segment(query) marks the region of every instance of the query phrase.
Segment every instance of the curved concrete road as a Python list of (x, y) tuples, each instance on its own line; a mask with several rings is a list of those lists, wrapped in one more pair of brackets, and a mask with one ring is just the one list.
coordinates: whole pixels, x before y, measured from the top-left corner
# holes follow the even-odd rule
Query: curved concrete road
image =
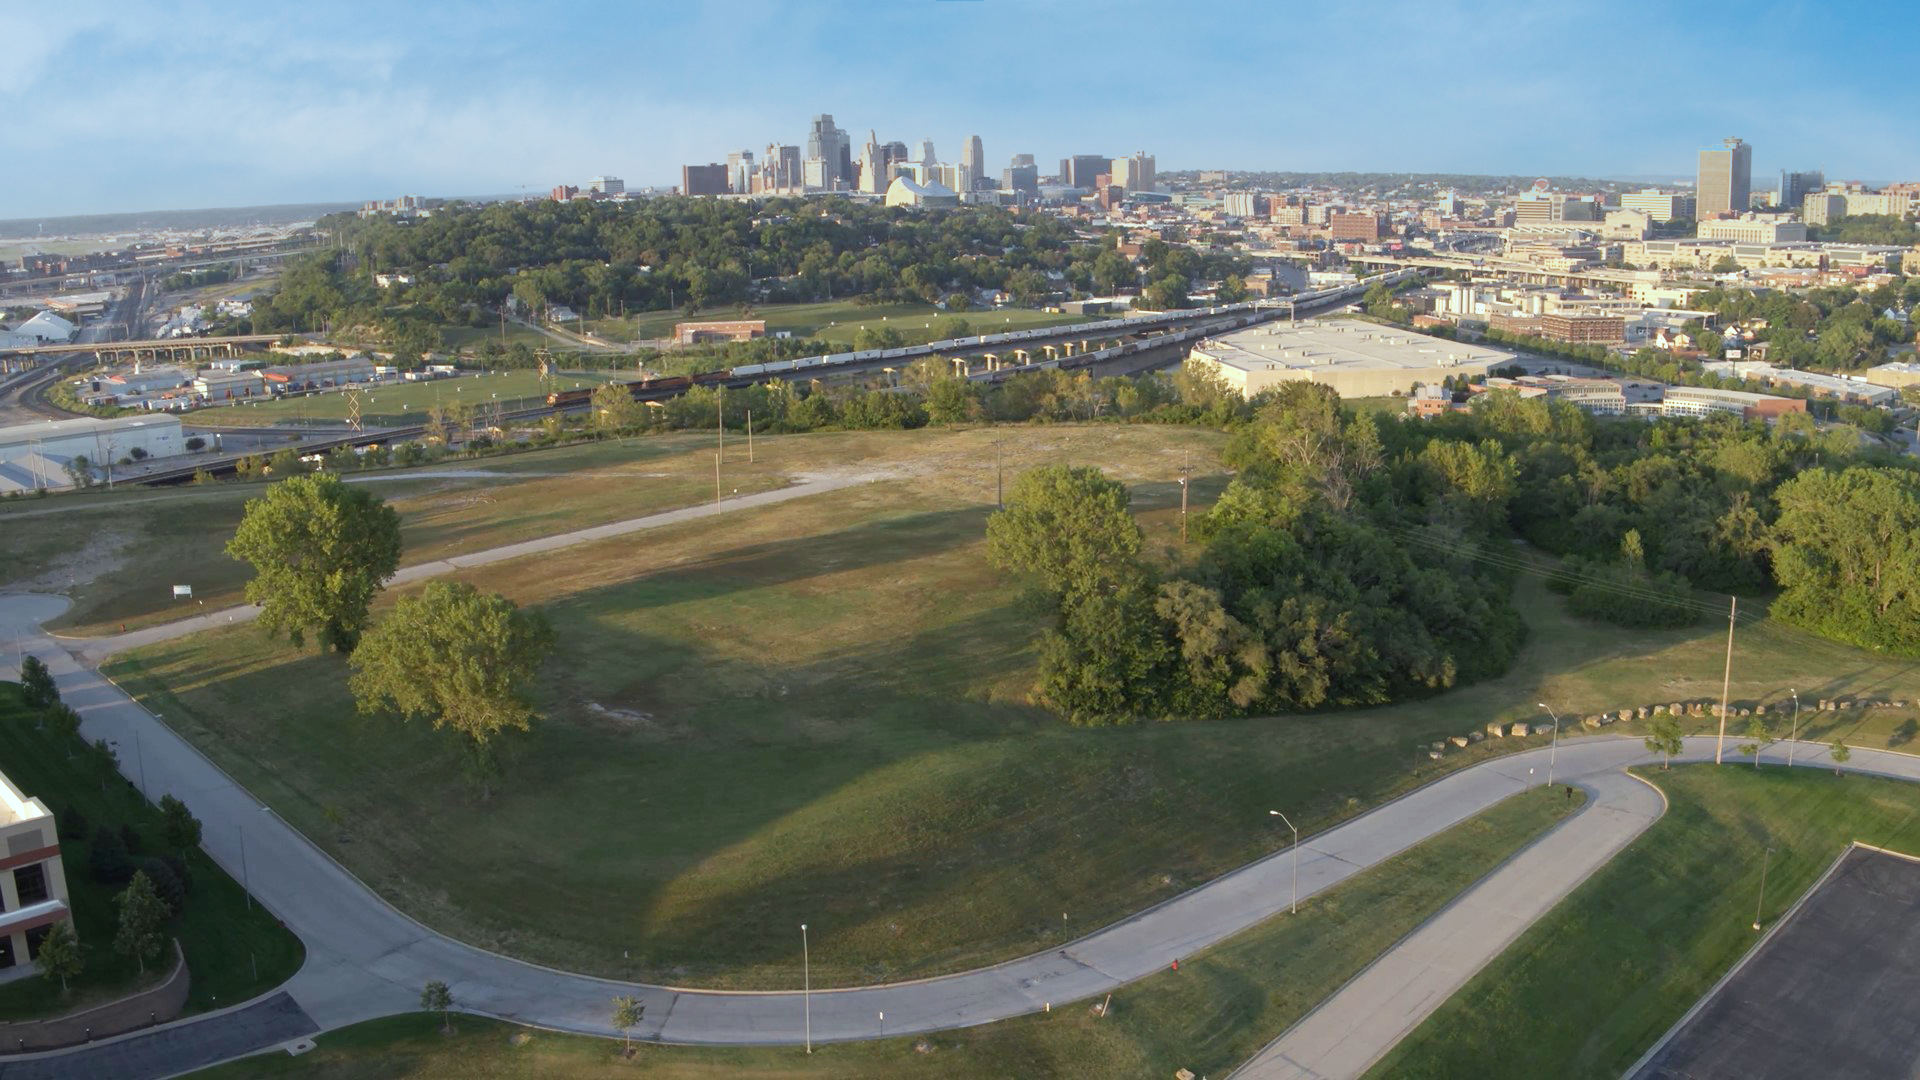
[[(0, 596), (0, 663), (11, 664), (21, 648), (48, 662), (67, 701), (82, 713), (85, 737), (117, 741), (124, 772), (152, 798), (170, 793), (182, 798), (205, 824), (203, 847), (307, 943), (308, 962), (284, 988), (322, 1030), (412, 1009), (426, 980), (445, 980), (464, 1009), (533, 1025), (611, 1036), (609, 998), (631, 992), (648, 1006), (640, 1037), (692, 1044), (790, 1044), (802, 1041), (807, 1004), (800, 993), (717, 992), (628, 985), (541, 968), (452, 941), (403, 916), (277, 817), (191, 746), (37, 627), (66, 606), (59, 597)], [(1352, 1076), (1383, 1053), (1524, 928), (1654, 820), (1658, 796), (1620, 771), (1651, 759), (1637, 739), (1586, 736), (1557, 751), (1557, 777), (1588, 789), (1588, 806), (1464, 895), (1261, 1054), (1249, 1067), (1249, 1076)], [(816, 1041), (867, 1039), (981, 1024), (1108, 992), (1286, 910), (1292, 861), (1284, 850), (1065, 946), (976, 971), (907, 983), (811, 994), (811, 1034)], [(1308, 840), (1299, 859), (1300, 894), (1310, 897), (1544, 779), (1549, 751), (1537, 748), (1461, 770)], [(1920, 781), (1920, 758), (1860, 748), (1848, 769)], [(1712, 739), (1692, 739), (1681, 760), (1711, 759)], [(1824, 747), (1802, 743), (1799, 760), (1827, 766)]]

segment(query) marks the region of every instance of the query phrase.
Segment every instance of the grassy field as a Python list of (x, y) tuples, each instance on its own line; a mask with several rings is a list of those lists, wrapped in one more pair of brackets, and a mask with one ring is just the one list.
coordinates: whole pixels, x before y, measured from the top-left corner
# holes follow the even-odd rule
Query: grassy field
[(536, 1032), (474, 1017), (460, 1017), (455, 1036), (438, 1035), (439, 1018), (414, 1015), (375, 1021), (320, 1037), (318, 1049), (300, 1058), (266, 1055), (199, 1074), (202, 1080), (245, 1077), (334, 1078), (357, 1077), (600, 1077), (643, 1073), (664, 1078), (905, 1076), (966, 1078), (1171, 1076), (1179, 1067), (1220, 1076), (1264, 1045), (1453, 897), (1574, 809), (1552, 792), (1528, 791), (1306, 902), (1298, 916), (1279, 916), (1199, 955), (1182, 958), (1181, 969), (1150, 976), (1115, 993), (1109, 1016), (1097, 1017), (1085, 1002), (1036, 1016), (919, 1038), (817, 1046), (811, 1058), (792, 1048), (642, 1047), (629, 1062), (610, 1040)]
[[(248, 499), (261, 495), (260, 485), (222, 484), (160, 491), (136, 488), (0, 504), (0, 571), (8, 587), (67, 593), (76, 602), (56, 626), (83, 637), (239, 603), (251, 569), (223, 554)], [(713, 493), (712, 435), (672, 434), (583, 445), (360, 475), (402, 515), (405, 562), (418, 562), (708, 501)], [(828, 468), (778, 438), (756, 440), (756, 462), (750, 465), (730, 452), (725, 479), (726, 491), (747, 493), (781, 487), (810, 468)], [(172, 584), (193, 585), (194, 601), (172, 600)]]
[[(787, 332), (797, 338), (815, 338), (849, 347), (861, 326), (897, 328), (909, 345), (930, 342), (945, 321), (956, 318), (967, 320), (974, 335), (1090, 321), (1083, 317), (1016, 308), (987, 311), (948, 312), (923, 303), (858, 304), (848, 300), (816, 303), (763, 305), (753, 308), (745, 318), (766, 319), (769, 333)], [(684, 321), (732, 320), (743, 317), (736, 308), (728, 307), (688, 316), (675, 312), (655, 312), (621, 318), (589, 320), (588, 327), (611, 341), (672, 338), (675, 324)]]
[[(1177, 463), (1188, 445), (1201, 450), (1200, 506), (1218, 490), (1217, 435), (1194, 431), (1061, 426), (866, 438), (793, 436), (814, 460), (890, 460), (900, 473), (869, 485), (730, 517), (720, 531), (703, 522), (471, 572), (470, 581), (545, 609), (559, 631), (560, 653), (537, 689), (547, 720), (506, 749), (507, 783), (480, 804), (460, 781), (445, 742), (424, 732), (352, 718), (337, 660), (288, 651), (247, 628), (158, 646), (124, 658), (114, 670), (234, 775), (410, 913), (469, 941), (572, 969), (685, 984), (763, 986), (798, 982), (786, 926), (797, 911), (821, 928), (813, 960), (817, 984), (868, 982), (954, 970), (1058, 943), (1062, 910), (1073, 934), (1128, 914), (1272, 849), (1268, 807), (1282, 800), (1314, 831), (1444, 772), (1510, 747), (1488, 742), (1429, 761), (1428, 744), (1496, 720), (1534, 719), (1543, 700), (1570, 714), (1718, 694), (1724, 639), (1711, 627), (1632, 635), (1576, 621), (1531, 577), (1515, 593), (1533, 636), (1507, 676), (1424, 700), (1353, 712), (1075, 731), (1026, 703), (1038, 620), (1013, 583), (986, 566), (981, 541), (996, 438), (1008, 440), (1010, 469), (1041, 461), (1099, 462), (1132, 486), (1151, 552), (1167, 552), (1177, 538)], [(1920, 698), (1913, 667), (1783, 634), (1745, 632), (1735, 661), (1735, 700), (1875, 691)], [(1845, 714), (1858, 743), (1895, 741), (1909, 709)], [(634, 822), (630, 837), (583, 825), (617, 816)], [(354, 823), (348, 842), (336, 844), (330, 816)]]
[[(0, 1021), (58, 1014), (111, 1000), (157, 980), (155, 971), (141, 978), (136, 962), (115, 952), (111, 945), (117, 922), (113, 887), (97, 882), (88, 871), (92, 826), (133, 826), (145, 855), (165, 854), (158, 811), (118, 775), (106, 783), (76, 738), (71, 746), (59, 744), (20, 700), (17, 683), (0, 683), (0, 730), (6, 731), (5, 775), (30, 796), (42, 798), (64, 827), (84, 818), (89, 836), (61, 838), (63, 863), (77, 935), (86, 949), (86, 970), (71, 984), (72, 996), (61, 998), (58, 985), (38, 976), (0, 986)], [(192, 980), (188, 1011), (198, 1011), (243, 1001), (284, 981), (298, 969), (305, 953), (299, 941), (261, 907), (249, 908), (242, 888), (197, 848), (185, 855), (192, 887), (183, 912), (166, 930), (181, 941)], [(170, 952), (161, 966), (172, 964)]]
[[(479, 409), (498, 401), (507, 411), (544, 403), (549, 385), (536, 371), (515, 370), (423, 382), (398, 382), (364, 388), (359, 392), (363, 421), (367, 426), (388, 427), (424, 422), (428, 409), (437, 403), (449, 409), (461, 403)], [(213, 427), (252, 427), (288, 422), (344, 422), (349, 412), (346, 392), (332, 391), (199, 410), (187, 417), (191, 424)], [(631, 373), (597, 372), (561, 372), (551, 385), (560, 389), (586, 388), (613, 378), (632, 378)]]
[(1920, 854), (1920, 801), (1912, 784), (1862, 776), (1837, 777), (1827, 770), (1698, 765), (1640, 772), (1667, 792), (1671, 809), (1650, 830), (1534, 926), (1405, 1040), (1369, 1074), (1378, 1077), (1618, 1077), (1760, 938), (1750, 927), (1758, 903), (1763, 852), (1770, 848), (1762, 919), (1770, 924), (1792, 905), (1852, 840)]

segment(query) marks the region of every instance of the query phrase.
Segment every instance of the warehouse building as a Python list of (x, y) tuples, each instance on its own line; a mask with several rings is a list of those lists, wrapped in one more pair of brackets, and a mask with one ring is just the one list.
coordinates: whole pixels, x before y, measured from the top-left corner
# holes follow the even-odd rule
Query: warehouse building
[(1516, 360), (1512, 353), (1482, 345), (1462, 343), (1345, 319), (1296, 324), (1269, 323), (1203, 341), (1189, 353), (1188, 362), (1208, 369), (1248, 398), (1287, 381), (1308, 381), (1330, 386), (1344, 398), (1411, 394), (1416, 384), (1438, 384), (1448, 377), (1459, 379), (1487, 375), (1490, 370)]
[(111, 419), (83, 418), (0, 427), (0, 493), (71, 486), (68, 467), (76, 458), (84, 457), (95, 466), (124, 460), (175, 455), (185, 451), (181, 420), (176, 416), (151, 414)]

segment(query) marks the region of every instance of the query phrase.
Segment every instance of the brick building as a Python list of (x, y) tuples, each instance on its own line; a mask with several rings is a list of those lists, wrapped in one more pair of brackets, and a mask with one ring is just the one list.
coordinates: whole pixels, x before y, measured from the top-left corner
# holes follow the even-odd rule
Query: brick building
[(54, 816), (40, 799), (27, 797), (4, 776), (0, 775), (0, 878), (0, 972), (31, 962), (38, 956), (39, 946), (54, 923), (71, 917)]

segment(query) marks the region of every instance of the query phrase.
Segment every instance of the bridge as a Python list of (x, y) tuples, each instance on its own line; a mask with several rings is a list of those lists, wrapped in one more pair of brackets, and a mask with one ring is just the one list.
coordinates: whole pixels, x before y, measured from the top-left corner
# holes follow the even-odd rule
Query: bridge
[(190, 359), (235, 355), (243, 346), (272, 344), (286, 335), (272, 334), (256, 334), (212, 337), (155, 339), (128, 341), (82, 342), (54, 345), (32, 346), (3, 351), (10, 356), (41, 357), (96, 353), (104, 360), (117, 359)]

